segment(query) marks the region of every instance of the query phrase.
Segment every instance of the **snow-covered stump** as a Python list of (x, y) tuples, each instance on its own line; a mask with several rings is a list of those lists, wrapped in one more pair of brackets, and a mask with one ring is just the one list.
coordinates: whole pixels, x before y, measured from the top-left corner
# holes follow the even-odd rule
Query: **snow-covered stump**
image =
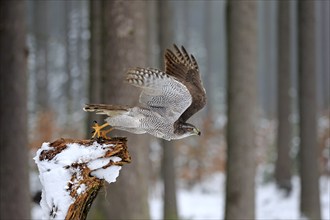
[(115, 182), (122, 165), (129, 163), (131, 159), (128, 150), (127, 152), (126, 138), (111, 138), (113, 139), (85, 140), (59, 139), (52, 143), (44, 143), (38, 151), (34, 159), (38, 167), (40, 180), (43, 187), (42, 192), (42, 198), (40, 203), (43, 213), (44, 219), (86, 219), (89, 210), (98, 192), (105, 182)]

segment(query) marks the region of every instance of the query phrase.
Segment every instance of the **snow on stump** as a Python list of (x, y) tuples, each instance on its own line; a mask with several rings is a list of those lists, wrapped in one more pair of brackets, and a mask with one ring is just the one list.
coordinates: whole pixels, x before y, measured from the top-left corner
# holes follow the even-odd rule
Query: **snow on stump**
[(89, 210), (98, 192), (103, 185), (105, 180), (107, 183), (115, 182), (122, 165), (130, 163), (131, 159), (128, 150), (127, 152), (126, 138), (113, 138), (109, 139), (85, 140), (59, 139), (52, 143), (44, 143), (38, 151), (34, 159), (38, 167), (40, 180), (43, 187), (42, 192), (42, 198), (40, 203), (42, 210), (44, 219), (86, 219)]

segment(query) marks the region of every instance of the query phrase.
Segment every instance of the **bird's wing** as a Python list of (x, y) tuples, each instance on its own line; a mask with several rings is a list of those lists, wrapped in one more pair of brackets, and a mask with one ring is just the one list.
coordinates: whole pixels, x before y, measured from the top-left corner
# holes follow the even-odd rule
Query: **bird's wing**
[(181, 80), (185, 81), (189, 70), (193, 70), (198, 73), (199, 72), (199, 68), (195, 58), (191, 54), (190, 56), (182, 45), (181, 50), (174, 44), (174, 53), (171, 49), (167, 49), (164, 56), (165, 58), (165, 72), (169, 75), (173, 76)]
[(193, 55), (189, 55), (182, 45), (181, 50), (174, 44), (174, 52), (168, 48), (165, 53), (165, 72), (170, 76), (174, 77), (183, 84), (184, 84), (189, 91), (192, 97), (192, 102), (190, 106), (186, 109), (180, 117), (180, 120), (185, 122), (187, 120), (194, 114), (205, 106), (206, 102), (206, 93), (202, 83), (197, 62)]
[(139, 101), (145, 107), (150, 109), (167, 118), (172, 122), (176, 121), (182, 114), (191, 104), (192, 100), (190, 93), (186, 87), (181, 82), (161, 71), (156, 69), (146, 68), (138, 68), (128, 69), (126, 81), (127, 82), (132, 85), (142, 88)]

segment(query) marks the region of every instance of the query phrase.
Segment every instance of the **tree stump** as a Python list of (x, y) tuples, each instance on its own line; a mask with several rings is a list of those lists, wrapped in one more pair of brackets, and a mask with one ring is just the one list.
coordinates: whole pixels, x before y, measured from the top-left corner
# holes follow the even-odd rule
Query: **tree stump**
[(126, 144), (126, 138), (119, 138), (88, 140), (81, 140), (65, 139), (61, 138), (51, 143), (44, 143), (38, 151), (34, 159), (38, 167), (40, 173), (39, 177), (43, 187), (42, 192), (42, 198), (40, 203), (43, 212), (44, 218), (51, 219), (77, 219), (82, 220), (86, 219), (89, 210), (100, 189), (104, 184), (105, 181), (110, 183), (115, 182), (121, 168), (125, 163), (130, 163), (131, 159)]

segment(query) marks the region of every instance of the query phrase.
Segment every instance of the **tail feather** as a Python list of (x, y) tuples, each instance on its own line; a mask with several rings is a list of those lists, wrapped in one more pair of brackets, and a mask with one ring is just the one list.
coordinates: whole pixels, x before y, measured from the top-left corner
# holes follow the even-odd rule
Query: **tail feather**
[(104, 114), (109, 116), (113, 116), (123, 114), (129, 111), (130, 108), (128, 106), (118, 105), (97, 104), (85, 104), (85, 106), (83, 109), (84, 111), (91, 112), (96, 112), (96, 114)]

